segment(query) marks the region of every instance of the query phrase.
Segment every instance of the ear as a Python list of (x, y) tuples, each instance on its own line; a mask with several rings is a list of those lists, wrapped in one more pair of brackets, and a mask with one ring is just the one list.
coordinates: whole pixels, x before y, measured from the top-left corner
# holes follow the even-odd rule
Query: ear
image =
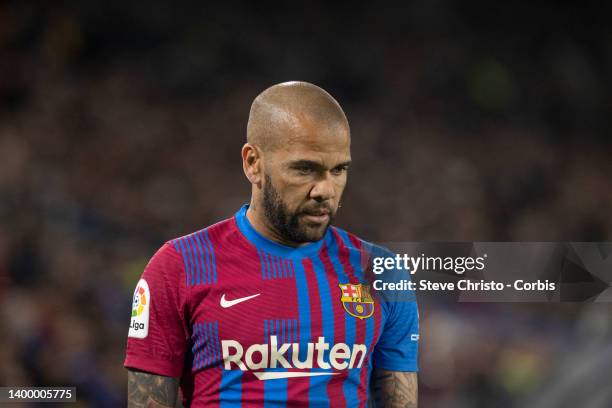
[(262, 154), (260, 149), (250, 143), (246, 143), (243, 147), (241, 152), (243, 165), (243, 170), (248, 180), (253, 184), (261, 188), (262, 172)]

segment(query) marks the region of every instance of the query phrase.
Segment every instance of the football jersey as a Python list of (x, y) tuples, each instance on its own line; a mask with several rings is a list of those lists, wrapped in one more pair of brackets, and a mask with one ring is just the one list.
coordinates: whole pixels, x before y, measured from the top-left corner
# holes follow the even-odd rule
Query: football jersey
[(156, 374), (178, 378), (185, 407), (286, 407), (362, 407), (367, 403), (370, 374), (373, 368), (397, 371), (417, 371), (418, 315), (416, 301), (390, 301), (371, 287), (371, 258), (376, 255), (394, 256), (383, 248), (370, 244), (339, 228), (330, 227), (322, 239), (296, 248), (285, 246), (267, 239), (256, 231), (246, 218), (246, 204), (233, 217), (191, 234), (166, 242), (148, 263), (135, 291), (124, 366)]

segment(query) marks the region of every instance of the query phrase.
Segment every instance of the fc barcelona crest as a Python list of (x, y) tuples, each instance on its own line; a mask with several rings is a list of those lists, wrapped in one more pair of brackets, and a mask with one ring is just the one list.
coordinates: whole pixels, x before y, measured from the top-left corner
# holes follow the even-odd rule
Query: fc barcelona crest
[(370, 293), (370, 286), (361, 284), (352, 284), (339, 284), (341, 292), (341, 300), (344, 308), (350, 315), (360, 319), (364, 319), (372, 316), (374, 311), (374, 301)]

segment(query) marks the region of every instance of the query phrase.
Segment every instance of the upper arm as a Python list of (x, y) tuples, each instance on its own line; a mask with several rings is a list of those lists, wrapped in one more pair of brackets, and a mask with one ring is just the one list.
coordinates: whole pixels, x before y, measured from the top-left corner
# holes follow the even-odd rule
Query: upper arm
[(372, 382), (375, 403), (377, 408), (416, 408), (418, 401), (418, 389), (417, 372), (390, 371), (381, 369), (375, 369), (373, 373)]
[(183, 371), (185, 356), (188, 349), (188, 341), (189, 335), (188, 320), (185, 316), (187, 297), (184, 279), (183, 262), (181, 255), (167, 243), (156, 253), (146, 267), (141, 279), (137, 285), (132, 306), (132, 314), (127, 342), (125, 367), (169, 377), (180, 377)]
[(407, 372), (418, 371), (419, 320), (417, 306), (416, 302), (412, 301), (404, 302), (387, 303), (387, 318), (380, 336), (373, 352), (373, 364), (375, 368), (393, 371), (402, 371)]
[[(406, 290), (377, 290), (376, 293), (382, 313), (382, 322), (383, 326), (373, 352), (372, 361), (375, 368), (392, 371), (414, 372), (418, 371), (419, 318), (417, 301), (414, 291)], [(396, 269), (389, 269), (375, 278), (387, 283), (399, 283), (411, 279), (410, 273), (404, 270)], [(392, 257), (392, 253), (385, 249), (379, 247), (373, 253), (375, 257)]]
[(163, 376), (130, 369), (128, 371), (128, 408), (165, 408), (169, 407), (173, 408), (177, 405), (177, 400), (179, 381), (177, 378)]

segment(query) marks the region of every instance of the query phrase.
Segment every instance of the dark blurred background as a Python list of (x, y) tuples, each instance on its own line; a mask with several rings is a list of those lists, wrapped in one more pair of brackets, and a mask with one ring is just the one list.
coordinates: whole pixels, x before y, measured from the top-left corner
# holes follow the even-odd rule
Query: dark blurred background
[[(362, 1), (348, 4), (289, 4), (277, 2), (127, 2), (114, 1), (0, 2), (0, 385), (77, 385), (80, 406), (109, 407), (125, 405), (126, 375), (122, 365), (133, 288), (149, 257), (163, 242), (232, 215), (249, 198), (250, 188), (242, 173), (239, 151), (244, 141), (249, 102), (268, 85), (288, 80), (305, 80), (320, 85), (335, 96), (347, 112), (352, 128), (354, 161), (338, 224), (372, 241), (491, 241), (540, 240), (605, 241), (612, 237), (612, 158), (611, 125), (612, 28), (610, 3), (568, 4), (432, 0), (411, 1), (395, 8)], [(607, 382), (612, 356), (612, 310), (607, 303), (558, 304), (469, 304), (435, 305), (421, 308), (422, 335), (420, 387), (421, 407), (612, 407), (612, 389)]]

